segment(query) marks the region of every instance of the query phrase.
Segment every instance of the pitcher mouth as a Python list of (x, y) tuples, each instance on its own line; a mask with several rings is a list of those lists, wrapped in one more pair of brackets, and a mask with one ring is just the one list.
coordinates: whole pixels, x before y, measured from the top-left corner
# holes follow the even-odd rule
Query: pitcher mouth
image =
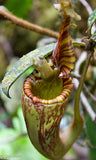
[(71, 77), (67, 77), (66, 79), (63, 79), (63, 86), (62, 90), (60, 94), (54, 98), (50, 99), (44, 99), (37, 96), (32, 93), (32, 89), (34, 82), (34, 77), (32, 73), (31, 75), (30, 75), (25, 79), (23, 88), (24, 90), (25, 95), (31, 99), (32, 99), (32, 100), (34, 104), (36, 103), (47, 104), (51, 105), (49, 104), (59, 103), (63, 102), (65, 99), (69, 98), (71, 91), (73, 87), (73, 85)]

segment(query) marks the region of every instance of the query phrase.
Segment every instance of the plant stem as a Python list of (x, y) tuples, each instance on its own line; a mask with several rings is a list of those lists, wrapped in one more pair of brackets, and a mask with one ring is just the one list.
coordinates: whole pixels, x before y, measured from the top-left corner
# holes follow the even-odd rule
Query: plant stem
[(85, 93), (81, 92), (81, 96), (79, 97), (81, 97), (81, 101), (85, 109), (94, 123), (95, 125), (96, 123), (96, 114), (93, 110), (91, 105), (89, 104), (88, 100), (84, 94)]
[(89, 15), (91, 14), (93, 10), (92, 9), (88, 2), (85, 0), (79, 0), (85, 7)]
[[(2, 10), (0, 7), (0, 15), (4, 17), (2, 18), (4, 18), (12, 22), (12, 23), (17, 25), (28, 30), (30, 30), (41, 34), (56, 38), (57, 40), (59, 36), (59, 33), (54, 31), (40, 26), (35, 24), (33, 24), (27, 21), (17, 17), (10, 12), (4, 7)], [(85, 47), (85, 43), (81, 42), (74, 41), (72, 38), (72, 40), (73, 46), (77, 47), (81, 47), (79, 46), (84, 47)]]
[(29, 30), (34, 31), (41, 34), (53, 37), (58, 38), (59, 34), (59, 33), (46, 28), (44, 28), (40, 26), (33, 24), (27, 21), (22, 19), (15, 16), (4, 7), (4, 9), (0, 9), (0, 15), (4, 18), (12, 22), (12, 23), (24, 28)]
[(80, 94), (82, 90), (85, 78), (86, 74), (90, 61), (91, 57), (93, 53), (93, 51), (89, 53), (88, 53), (86, 61), (84, 66), (82, 75), (80, 81), (79, 86), (76, 92), (75, 100), (74, 105), (74, 113), (75, 119), (77, 119), (78, 120), (80, 116), (79, 108)]
[[(83, 87), (85, 92), (88, 97), (95, 103), (96, 103), (96, 97), (90, 92), (84, 82)], [(81, 75), (74, 73), (76, 72), (71, 72), (70, 75), (72, 78), (76, 78), (76, 79), (80, 80), (81, 76)]]
[(87, 96), (96, 104), (96, 97), (90, 92), (85, 84), (84, 85), (84, 91), (85, 91)]
[(71, 72), (70, 75), (72, 78), (76, 78), (76, 79), (80, 80), (81, 76), (81, 75), (74, 72)]

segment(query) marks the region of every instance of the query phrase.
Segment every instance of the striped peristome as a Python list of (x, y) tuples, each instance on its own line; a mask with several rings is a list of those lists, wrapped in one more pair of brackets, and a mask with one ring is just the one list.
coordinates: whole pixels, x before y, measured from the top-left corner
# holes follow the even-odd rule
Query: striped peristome
[(69, 16), (65, 16), (65, 17), (62, 23), (59, 36), (57, 44), (54, 51), (53, 52), (52, 59), (53, 57), (53, 62), (54, 62), (56, 66), (60, 68), (60, 72), (59, 77), (66, 78), (71, 71), (73, 70), (75, 62), (75, 57), (73, 48), (72, 43), (70, 32), (70, 18)]
[(24, 83), (23, 88), (26, 95), (31, 99), (32, 99), (33, 103), (37, 103), (48, 104), (58, 103), (63, 101), (68, 97), (69, 97), (70, 94), (73, 87), (73, 85), (71, 77), (67, 78), (63, 80), (63, 87), (64, 85), (63, 90), (61, 93), (61, 94), (54, 98), (49, 100), (39, 98), (35, 96), (32, 92), (32, 85), (33, 85), (35, 80), (33, 74), (31, 74), (25, 79)]

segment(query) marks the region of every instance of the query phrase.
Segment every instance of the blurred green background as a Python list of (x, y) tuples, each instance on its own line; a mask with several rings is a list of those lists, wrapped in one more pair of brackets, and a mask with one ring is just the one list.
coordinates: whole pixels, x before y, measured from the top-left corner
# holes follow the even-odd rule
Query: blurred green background
[[(28, 137), (23, 116), (22, 111), (21, 105), (20, 98), (21, 91), (25, 77), (31, 73), (32, 69), (31, 68), (25, 72), (21, 78), (19, 78), (13, 86), (9, 94), (12, 95), (12, 99), (8, 99), (2, 92), (0, 87), (0, 160), (5, 159), (12, 160), (16, 159), (25, 160), (46, 160), (46, 158), (39, 154), (37, 150), (33, 147)], [(42, 35), (41, 34), (29, 31), (12, 24), (8, 21), (3, 20), (0, 16), (0, 84), (7, 70), (21, 57), (25, 54), (36, 48), (48, 43), (55, 42), (56, 39)], [(56, 11), (52, 5), (54, 1), (50, 0), (0, 0), (0, 5), (4, 5), (6, 7), (15, 15), (19, 17), (27, 20), (31, 22), (56, 31), (59, 31), (62, 19), (62, 15)], [(96, 160), (96, 125), (92, 121), (86, 111), (84, 111), (85, 115), (85, 124), (84, 129), (81, 134), (75, 145), (67, 154), (64, 159), (70, 160), (74, 159), (75, 160)], [(71, 28), (71, 32), (72, 38), (80, 38), (85, 35), (86, 35), (88, 14), (84, 6), (77, 0), (73, 0), (75, 10), (81, 15), (82, 19), (80, 22), (76, 23), (77, 27), (75, 28)], [(68, 111), (67, 109), (66, 115), (62, 122), (64, 129), (68, 126), (73, 113), (73, 107), (75, 90), (73, 90), (68, 106)], [(96, 86), (96, 67), (94, 67), (94, 78), (91, 74), (91, 78), (86, 80), (86, 85), (87, 83), (90, 89), (90, 85), (94, 95), (96, 95), (96, 90), (93, 92), (92, 87)], [(76, 147), (80, 147), (85, 149), (86, 153), (85, 157), (76, 151)], [(93, 0), (88, 0), (89, 4), (91, 5), (92, 9), (96, 9), (96, 2)], [(81, 50), (76, 49), (76, 54), (77, 58), (81, 55)], [(96, 110), (92, 102), (93, 109), (94, 107), (96, 112)], [(75, 23), (73, 20), (72, 23)], [(90, 100), (89, 101), (91, 104)]]

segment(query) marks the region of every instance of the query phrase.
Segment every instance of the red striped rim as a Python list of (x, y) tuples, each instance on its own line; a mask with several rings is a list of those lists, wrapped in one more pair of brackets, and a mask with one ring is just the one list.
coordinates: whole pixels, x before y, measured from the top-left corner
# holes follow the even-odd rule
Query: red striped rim
[(49, 100), (39, 98), (35, 96), (32, 92), (32, 87), (33, 75), (32, 74), (28, 76), (24, 82), (24, 86), (23, 87), (25, 95), (31, 99), (32, 99), (33, 103), (38, 103), (47, 104), (51, 104), (63, 102), (65, 100), (70, 96), (71, 91), (73, 87), (73, 85), (71, 77), (69, 77), (65, 79), (64, 80), (63, 85), (63, 89), (61, 93), (61, 94), (54, 98)]

